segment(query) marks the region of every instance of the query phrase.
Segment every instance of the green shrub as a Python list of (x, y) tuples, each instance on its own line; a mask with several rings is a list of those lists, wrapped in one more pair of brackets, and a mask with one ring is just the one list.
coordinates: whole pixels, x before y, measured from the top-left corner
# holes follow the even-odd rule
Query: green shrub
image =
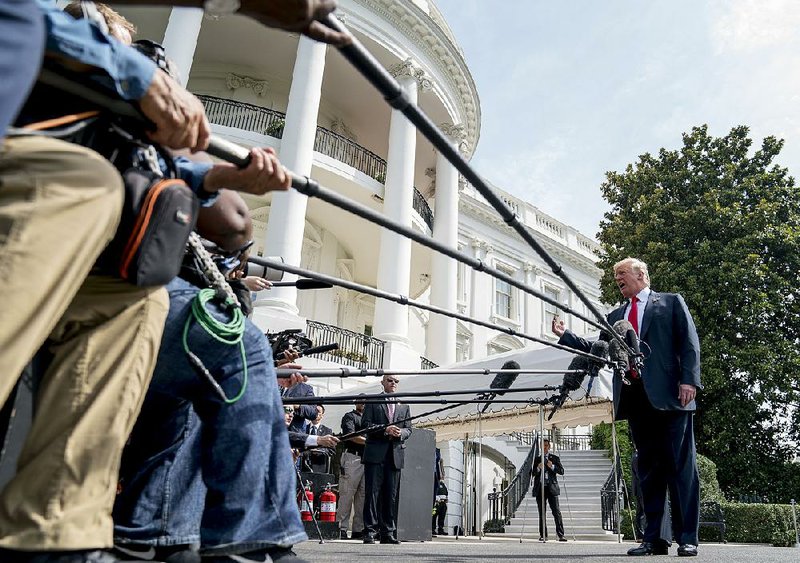
[(505, 533), (505, 522), (501, 519), (491, 519), (484, 522), (483, 527), (483, 533)]
[(717, 468), (715, 463), (705, 456), (697, 454), (697, 463), (700, 481), (700, 498), (701, 502), (710, 501), (721, 503), (725, 500), (717, 478)]
[(766, 543), (784, 547), (794, 545), (796, 539), (792, 514), (792, 509), (791, 505), (730, 503), (726, 502), (722, 504), (726, 524), (726, 540), (731, 542), (748, 543)]

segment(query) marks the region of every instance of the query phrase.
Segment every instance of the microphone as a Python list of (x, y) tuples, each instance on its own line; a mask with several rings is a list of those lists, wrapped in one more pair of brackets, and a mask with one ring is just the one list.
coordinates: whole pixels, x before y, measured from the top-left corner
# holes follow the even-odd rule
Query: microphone
[(630, 322), (624, 319), (619, 319), (613, 326), (614, 331), (623, 338), (626, 344), (633, 350), (634, 354), (630, 355), (617, 340), (612, 340), (610, 344), (610, 350), (611, 358), (622, 372), (622, 380), (624, 384), (630, 384), (627, 374), (629, 371), (641, 368), (639, 360), (641, 356), (638, 337), (635, 330)]
[(298, 290), (313, 289), (319, 289), (332, 288), (334, 284), (307, 278), (302, 278), (295, 281), (282, 282), (282, 281), (272, 283), (271, 287), (284, 287), (295, 286)]
[[(574, 374), (566, 373), (563, 378), (559, 394), (553, 396), (552, 400), (553, 408), (548, 417), (548, 421), (552, 419), (557, 410), (566, 402), (570, 392), (579, 389), (586, 374)], [(574, 356), (567, 368), (570, 371), (576, 370), (589, 371), (590, 367), (589, 359), (583, 356)]]
[[(335, 350), (339, 348), (339, 343), (335, 342), (334, 343), (326, 344), (314, 347), (310, 347), (303, 351), (299, 352), (299, 357), (328, 352)], [(281, 359), (285, 357), (285, 351), (277, 355), (275, 359)]]
[[(589, 381), (587, 385), (586, 395), (589, 396), (595, 378), (599, 375), (599, 372), (606, 364), (597, 360), (589, 360), (589, 369), (588, 371)], [(603, 340), (598, 340), (592, 343), (590, 351), (591, 354), (602, 358), (609, 358), (609, 343)]]
[[(490, 384), (490, 388), (495, 389), (509, 389), (518, 376), (518, 373), (509, 373), (499, 372), (494, 378)], [(482, 413), (486, 412), (490, 405), (492, 400), (498, 395), (502, 395), (505, 393), (500, 392), (498, 393), (489, 393), (482, 396), (479, 398), (488, 400), (481, 412)], [(521, 369), (519, 364), (515, 361), (511, 360), (504, 363), (501, 369), (508, 370), (517, 370)]]

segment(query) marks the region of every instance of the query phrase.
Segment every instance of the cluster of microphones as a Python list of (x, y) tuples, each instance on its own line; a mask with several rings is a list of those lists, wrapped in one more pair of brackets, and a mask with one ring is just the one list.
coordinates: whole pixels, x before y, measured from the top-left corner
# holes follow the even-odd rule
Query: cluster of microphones
[[(600, 339), (592, 343), (589, 354), (595, 358), (584, 356), (575, 356), (572, 360), (567, 369), (570, 373), (565, 374), (558, 394), (552, 397), (553, 408), (547, 419), (551, 420), (558, 408), (562, 407), (572, 392), (581, 388), (586, 377), (590, 377), (586, 389), (586, 397), (590, 394), (595, 379), (599, 374), (600, 370), (609, 365), (620, 373), (623, 383), (630, 384), (628, 374), (633, 371), (640, 372), (643, 364), (643, 356), (640, 351), (640, 342), (635, 329), (629, 321), (623, 319), (616, 322), (613, 326), (614, 332), (622, 338), (617, 339), (606, 333), (601, 333)], [(620, 339), (625, 342), (626, 347), (621, 344)]]

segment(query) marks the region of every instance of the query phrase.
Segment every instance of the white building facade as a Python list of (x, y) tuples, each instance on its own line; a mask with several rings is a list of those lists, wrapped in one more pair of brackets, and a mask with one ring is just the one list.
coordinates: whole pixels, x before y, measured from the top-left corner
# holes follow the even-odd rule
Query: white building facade
[[(400, 113), (391, 109), (376, 91), (333, 48), (294, 34), (266, 28), (241, 16), (210, 18), (195, 8), (124, 8), (118, 10), (139, 27), (138, 37), (162, 41), (179, 68), (185, 85), (204, 102), (214, 133), (244, 145), (274, 147), (285, 166), (446, 245), (478, 259), (585, 315), (588, 309), (458, 173)], [(321, 201), (292, 192), (247, 198), (254, 221), (255, 253), (265, 256), (281, 256), (287, 263), (421, 301), (539, 338), (553, 338), (548, 327), (557, 310), (535, 297)], [(420, 369), (527, 347), (531, 342), (485, 328), (340, 288), (301, 292), (289, 287), (259, 293), (253, 319), (266, 332), (301, 327), (316, 343), (339, 342), (341, 349), (318, 360), (322, 365), (341, 364), (362, 368)], [(469, 160), (479, 140), (481, 114), (478, 95), (462, 52), (432, 0), (339, 0), (339, 17), (374, 57), (396, 77), (406, 92)], [(595, 264), (598, 245), (585, 235), (497, 187), (497, 192), (598, 308), (600, 271)], [(454, 442), (442, 452), (455, 473), (462, 452)], [(565, 316), (569, 328), (582, 335), (591, 328), (577, 318)], [(458, 483), (448, 483), (452, 492), (461, 489)], [(455, 510), (447, 521), (457, 521)]]

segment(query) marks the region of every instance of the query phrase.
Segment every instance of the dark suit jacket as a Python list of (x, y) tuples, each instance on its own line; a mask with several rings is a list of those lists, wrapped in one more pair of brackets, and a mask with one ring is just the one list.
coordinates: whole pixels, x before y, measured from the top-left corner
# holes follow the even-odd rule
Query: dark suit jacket
[[(366, 434), (366, 442), (362, 459), (362, 463), (384, 463), (391, 448), (393, 464), (396, 469), (402, 469), (404, 462), (404, 456), (405, 442), (412, 433), (411, 421), (405, 421), (394, 424), (401, 429), (401, 435), (399, 439), (390, 438), (381, 431)], [(366, 428), (375, 425), (383, 425), (389, 423), (388, 409), (386, 403), (368, 403), (362, 416), (362, 427)], [(408, 405), (396, 403), (394, 420), (399, 421), (410, 417), (410, 409)]]
[[(546, 458), (554, 464), (552, 469), (546, 465), (544, 469), (547, 475), (547, 479), (548, 493), (557, 497), (560, 493), (560, 488), (557, 479), (557, 475), (564, 475), (564, 469), (559, 456), (550, 452)], [(541, 456), (536, 456), (533, 462), (533, 473), (534, 479), (533, 490), (535, 495), (538, 495), (541, 487), (541, 470), (537, 468), (541, 460)]]
[[(694, 322), (683, 298), (678, 294), (651, 292), (644, 312), (639, 339), (648, 346), (641, 345), (645, 354), (649, 345), (651, 355), (645, 360), (641, 376), (645, 391), (653, 407), (660, 410), (675, 410), (694, 411), (696, 407), (695, 400), (682, 407), (678, 398), (679, 384), (690, 384), (702, 389), (700, 381), (700, 345)], [(568, 331), (560, 338), (559, 343), (588, 352), (591, 346), (589, 342)], [(623, 384), (620, 377), (615, 375), (613, 385), (615, 415), (618, 420), (626, 418), (625, 410), (620, 411), (620, 401)], [(623, 318), (626, 304), (607, 315), (608, 322), (613, 324)]]
[[(317, 410), (316, 405), (305, 404), (300, 406), (299, 411), (296, 411), (294, 418), (289, 429), (296, 431), (302, 431), (302, 427), (306, 420), (314, 420), (317, 416)], [(284, 399), (296, 397), (311, 397), (315, 396), (313, 388), (306, 383), (300, 382), (285, 390), (287, 392), (283, 395)], [(291, 400), (285, 400), (285, 404), (291, 404)]]

